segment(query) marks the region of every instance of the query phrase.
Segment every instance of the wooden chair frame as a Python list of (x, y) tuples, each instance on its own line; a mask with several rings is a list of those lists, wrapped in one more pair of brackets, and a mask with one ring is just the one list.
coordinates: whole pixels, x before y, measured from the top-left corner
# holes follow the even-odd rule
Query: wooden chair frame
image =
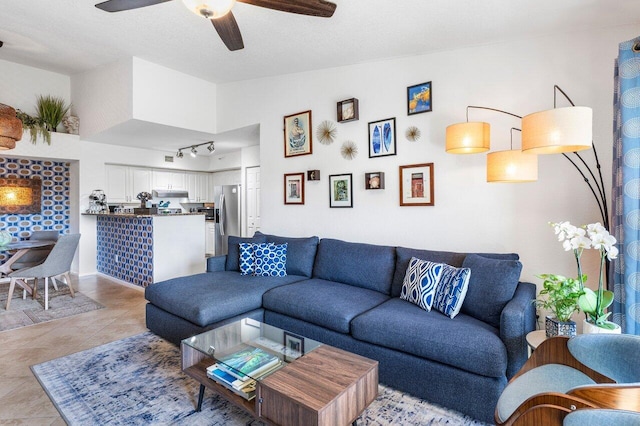
[(507, 420), (503, 422), (499, 420), (497, 408), (494, 417), (497, 426), (501, 426), (543, 424), (548, 425), (561, 425), (565, 416), (573, 410), (585, 408), (602, 408), (621, 409), (640, 412), (640, 385), (615, 384), (614, 380), (591, 369), (578, 361), (569, 351), (567, 345), (568, 337), (554, 337), (546, 340), (540, 344), (518, 373), (511, 379), (510, 383), (525, 373), (537, 367), (547, 364), (559, 364), (568, 366), (580, 371), (595, 381), (595, 385), (581, 387), (571, 390), (565, 394), (553, 392), (537, 394), (524, 401)]

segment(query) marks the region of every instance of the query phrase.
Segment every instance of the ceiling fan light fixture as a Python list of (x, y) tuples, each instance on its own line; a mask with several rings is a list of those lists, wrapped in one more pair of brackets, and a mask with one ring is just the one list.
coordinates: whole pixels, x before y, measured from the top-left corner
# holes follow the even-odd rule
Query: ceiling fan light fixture
[(209, 19), (216, 19), (224, 16), (231, 11), (236, 1), (237, 0), (182, 0), (186, 7), (191, 11), (197, 15)]

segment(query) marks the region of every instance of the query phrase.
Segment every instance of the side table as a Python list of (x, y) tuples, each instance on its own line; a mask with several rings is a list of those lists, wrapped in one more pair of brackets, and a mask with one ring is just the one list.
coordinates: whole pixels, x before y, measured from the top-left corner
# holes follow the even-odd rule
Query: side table
[(529, 358), (532, 353), (543, 341), (547, 339), (546, 332), (545, 330), (537, 330), (530, 332), (526, 335), (526, 339), (528, 346), (528, 352)]

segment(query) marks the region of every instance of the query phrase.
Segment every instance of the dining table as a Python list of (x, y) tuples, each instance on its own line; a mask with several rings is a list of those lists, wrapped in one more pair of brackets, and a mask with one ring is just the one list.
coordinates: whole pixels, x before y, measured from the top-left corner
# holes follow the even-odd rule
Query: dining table
[[(56, 241), (52, 240), (26, 240), (22, 241), (12, 242), (11, 243), (0, 246), (0, 252), (16, 252), (0, 266), (0, 283), (7, 282), (9, 281), (8, 275), (12, 272), (11, 266), (15, 263), (31, 249), (52, 246), (56, 244)], [(31, 295), (33, 291), (32, 288), (19, 280), (15, 282)]]

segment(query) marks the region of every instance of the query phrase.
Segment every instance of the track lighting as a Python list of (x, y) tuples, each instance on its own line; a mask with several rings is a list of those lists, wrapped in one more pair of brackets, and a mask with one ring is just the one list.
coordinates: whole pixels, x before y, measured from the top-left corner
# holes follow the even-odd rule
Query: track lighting
[(188, 150), (191, 157), (195, 158), (198, 152), (196, 148), (207, 145), (207, 149), (209, 153), (215, 152), (214, 141), (208, 141), (202, 143), (184, 147), (178, 149), (176, 156), (178, 158), (183, 158), (184, 156), (183, 151)]

